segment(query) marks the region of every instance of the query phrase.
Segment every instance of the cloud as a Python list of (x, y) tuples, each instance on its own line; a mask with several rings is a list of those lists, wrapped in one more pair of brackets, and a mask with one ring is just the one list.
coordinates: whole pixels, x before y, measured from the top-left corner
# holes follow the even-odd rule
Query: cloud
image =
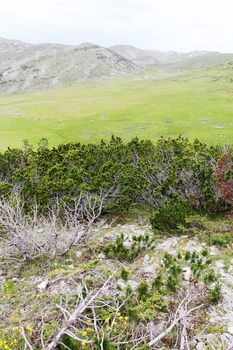
[(30, 42), (60, 42), (74, 44), (86, 41), (94, 42), (105, 46), (109, 46), (119, 43), (126, 43), (145, 48), (167, 50), (190, 51), (196, 49), (216, 50), (233, 52), (233, 43), (232, 39), (233, 25), (232, 17), (233, 9), (233, 0), (117, 0), (14, 0), (8, 0), (0, 2), (0, 36), (19, 39)]

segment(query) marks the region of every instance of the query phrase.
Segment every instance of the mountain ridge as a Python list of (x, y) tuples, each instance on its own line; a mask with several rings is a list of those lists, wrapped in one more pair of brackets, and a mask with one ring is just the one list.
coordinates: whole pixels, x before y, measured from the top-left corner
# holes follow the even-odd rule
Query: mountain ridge
[(212, 65), (224, 63), (228, 60), (233, 60), (233, 54), (223, 54), (218, 52), (202, 51), (195, 51), (184, 53), (173, 51), (162, 52), (158, 50), (145, 50), (129, 45), (117, 45), (110, 47), (104, 47), (100, 45), (88, 42), (85, 42), (78, 45), (68, 45), (56, 43), (48, 43), (34, 44), (28, 43), (15, 39), (9, 39), (0, 38), (0, 93), (15, 93), (24, 91), (49, 89), (69, 84), (74, 84), (85, 80), (112, 78), (124, 76), (134, 73), (149, 67), (161, 70), (186, 70), (194, 68), (206, 67)]

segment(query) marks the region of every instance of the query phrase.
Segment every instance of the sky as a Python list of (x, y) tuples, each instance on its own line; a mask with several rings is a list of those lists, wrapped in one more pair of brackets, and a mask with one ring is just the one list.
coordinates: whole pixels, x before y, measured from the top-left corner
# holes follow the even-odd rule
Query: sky
[(206, 50), (226, 52), (233, 52), (233, 0), (0, 0), (0, 37), (10, 39), (17, 39), (31, 43), (54, 42), (68, 44), (79, 44), (85, 42), (92, 42), (107, 47), (118, 44), (129, 44), (140, 48), (167, 51), (173, 50), (184, 52), (195, 50)]

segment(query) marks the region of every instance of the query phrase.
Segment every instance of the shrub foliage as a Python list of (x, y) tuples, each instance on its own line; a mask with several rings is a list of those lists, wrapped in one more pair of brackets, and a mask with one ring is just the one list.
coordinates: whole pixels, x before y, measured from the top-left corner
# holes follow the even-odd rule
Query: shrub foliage
[(36, 202), (42, 212), (46, 212), (54, 202), (60, 199), (69, 204), (83, 191), (93, 194), (98, 197), (101, 193), (107, 195), (103, 207), (103, 212), (126, 209), (133, 205), (140, 204), (154, 208), (158, 208), (170, 198), (177, 196), (183, 200), (188, 201), (193, 208), (215, 212), (224, 208), (227, 204), (216, 190), (216, 170), (217, 162), (221, 157), (222, 152), (220, 147), (209, 147), (196, 140), (192, 143), (181, 137), (174, 139), (159, 139), (155, 145), (149, 140), (140, 141), (136, 138), (126, 144), (119, 137), (112, 137), (109, 142), (102, 141), (98, 144), (91, 144), (83, 145), (79, 143), (71, 143), (49, 148), (47, 142), (43, 139), (36, 151), (26, 141), (22, 149), (8, 149), (0, 155), (0, 196), (8, 196), (15, 188), (19, 189), (28, 210)]

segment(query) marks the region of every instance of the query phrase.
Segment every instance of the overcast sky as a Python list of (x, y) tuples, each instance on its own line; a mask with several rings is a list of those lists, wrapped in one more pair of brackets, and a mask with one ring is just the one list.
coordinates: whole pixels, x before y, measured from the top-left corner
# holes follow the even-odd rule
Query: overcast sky
[(142, 48), (164, 50), (188, 51), (195, 50), (215, 50), (225, 52), (233, 52), (233, 0), (0, 0), (0, 37), (12, 39), (16, 38), (28, 42), (36, 43), (47, 42), (55, 42), (71, 44), (78, 44), (84, 42), (91, 42), (106, 46), (118, 44), (129, 44)]

